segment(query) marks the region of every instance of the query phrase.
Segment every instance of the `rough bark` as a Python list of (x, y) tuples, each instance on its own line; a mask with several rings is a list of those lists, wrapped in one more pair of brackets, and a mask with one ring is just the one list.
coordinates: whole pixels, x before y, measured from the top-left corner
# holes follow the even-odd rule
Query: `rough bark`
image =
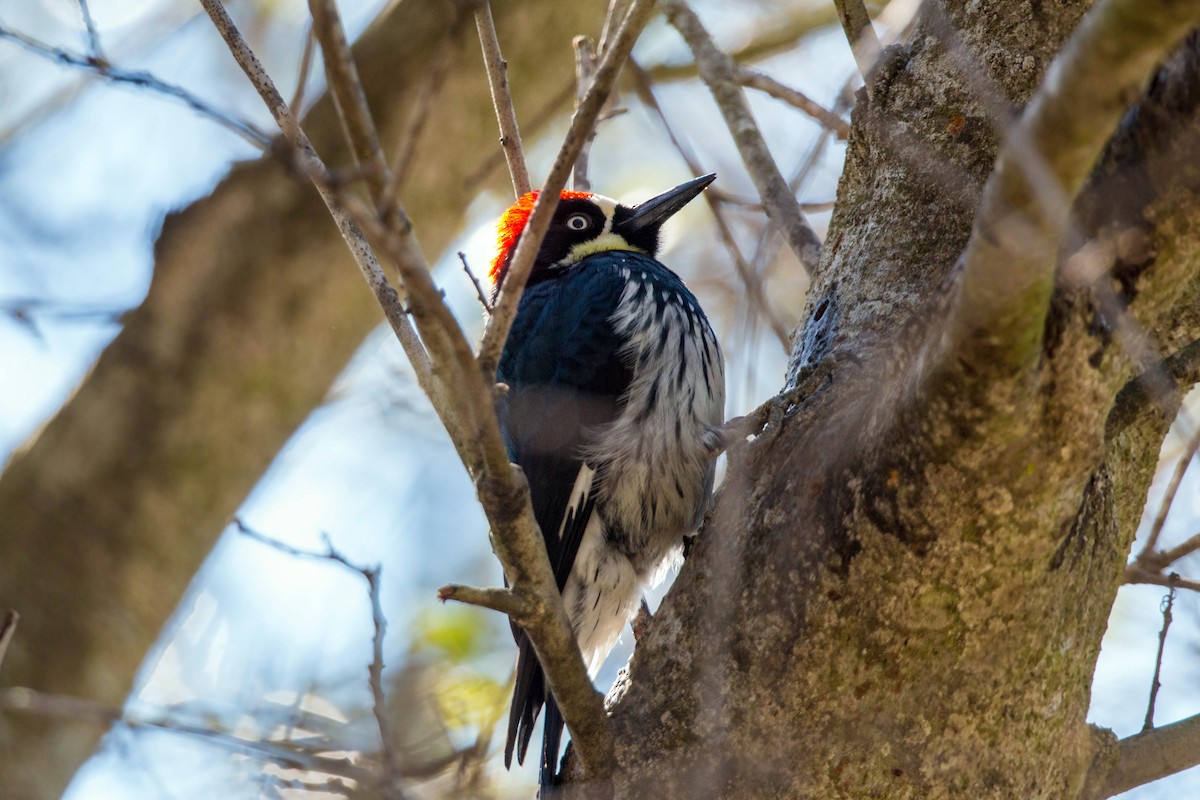
[(794, 353), (793, 382), (819, 363), (832, 376), (781, 413), (776, 423), (731, 456), (729, 479), (691, 556), (635, 652), (615, 716), (622, 797), (1076, 798), (1084, 790), (1098, 743), (1084, 720), (1098, 647), (1177, 392), (1130, 423), (1105, 424), (1120, 389), (1142, 370), (1139, 351), (1169, 353), (1200, 336), (1200, 179), (1182, 154), (1195, 151), (1197, 42), (1191, 38), (1122, 123), (1076, 207), (1079, 240), (1110, 244), (1116, 286), (1061, 282), (1044, 326), (1037, 363), (1013, 375), (945, 358), (939, 328), (955, 298), (956, 269), (1000, 141), (993, 123), (1027, 101), (1087, 4), (956, 4), (929, 4), (909, 46), (889, 51), (868, 92), (860, 93), (835, 215)]
[[(379, 312), (312, 186), (269, 159), (236, 167), (211, 196), (168, 218), (157, 245), (155, 277), (146, 301), (131, 314), (76, 395), (6, 469), (0, 482), (0, 608), (18, 608), (22, 626), (3, 665), (5, 682), (119, 705), (131, 688), (136, 669), (221, 530), (284, 443), (324, 394), (364, 337), (380, 320)], [(499, 146), (486, 84), (466, 5), (407, 1), (362, 38), (355, 52), (385, 146), (396, 142), (420, 76), (444, 37), (458, 25), (461, 53), (427, 122), (403, 195), (425, 245), (438, 253), (461, 224), (463, 212), (481, 188), (466, 181), (478, 161), (463, 154), (484, 154)], [(531, 111), (560, 89), (572, 72), (571, 36), (598, 29), (604, 9), (593, 5), (540, 2), (497, 3), (495, 18), (510, 61), (510, 78), (519, 108)], [(0, 723), (0, 794), (7, 798), (57, 796), (96, 742), (100, 728), (6, 716)], [(328, 101), (320, 103), (305, 122), (313, 141), (331, 164), (347, 164), (335, 114)]]

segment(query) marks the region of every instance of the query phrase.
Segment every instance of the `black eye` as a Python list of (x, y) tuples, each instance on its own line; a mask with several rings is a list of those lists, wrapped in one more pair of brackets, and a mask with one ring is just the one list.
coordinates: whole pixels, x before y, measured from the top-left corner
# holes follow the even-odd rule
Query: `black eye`
[(569, 229), (579, 231), (585, 230), (590, 224), (590, 218), (584, 214), (575, 214), (567, 218), (565, 224)]

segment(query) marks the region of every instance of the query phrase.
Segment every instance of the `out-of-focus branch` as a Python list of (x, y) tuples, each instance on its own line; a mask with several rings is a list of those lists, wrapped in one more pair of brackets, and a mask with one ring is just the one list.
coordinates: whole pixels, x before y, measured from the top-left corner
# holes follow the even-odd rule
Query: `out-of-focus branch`
[[(572, 43), (575, 54), (577, 101), (583, 101), (594, 77), (597, 65), (597, 57), (594, 44), (588, 36), (575, 36)], [(597, 126), (593, 125), (575, 161), (571, 177), (572, 189), (578, 191), (589, 191), (591, 187), (588, 173), (590, 150), (596, 134)]]
[(133, 730), (150, 729), (191, 736), (234, 752), (242, 753), (283, 766), (321, 772), (368, 784), (374, 783), (373, 771), (355, 765), (346, 758), (326, 756), (298, 744), (247, 738), (203, 724), (193, 724), (180, 721), (171, 712), (156, 718), (136, 716), (94, 701), (64, 695), (43, 693), (23, 687), (11, 687), (0, 691), (0, 711), (50, 717), (76, 721), (90, 721), (105, 727), (119, 724)]
[(82, 20), (84, 24), (89, 52), (93, 56), (99, 60), (104, 60), (104, 56), (98, 31), (87, 0), (79, 0), (79, 4)]
[(817, 103), (801, 92), (785, 85), (765, 74), (745, 66), (736, 66), (735, 71), (736, 79), (740, 85), (761, 91), (794, 107), (809, 115), (827, 129), (835, 133), (839, 140), (845, 140), (849, 135), (850, 127), (849, 123), (833, 112)]
[(323, 536), (326, 548), (323, 552), (311, 551), (295, 547), (267, 536), (248, 527), (239, 519), (235, 519), (234, 524), (240, 534), (293, 557), (331, 561), (361, 575), (367, 583), (372, 610), (373, 631), (372, 644), (372, 660), (368, 667), (370, 687), (373, 699), (373, 711), (381, 742), (381, 753), (384, 769), (383, 792), (385, 797), (398, 796), (394, 790), (399, 774), (394, 745), (395, 740), (391, 732), (383, 683), (383, 641), (386, 634), (387, 622), (382, 610), (380, 598), (380, 586), (381, 564), (370, 567), (357, 564), (335, 549), (328, 536)]
[(303, 116), (304, 97), (311, 71), (311, 63), (316, 41), (311, 22), (306, 27), (301, 57), (297, 72), (296, 86), (289, 106), (296, 115)]
[(490, 378), (494, 375), (515, 314), (518, 302), (568, 176), (590, 132), (633, 45), (649, 18), (654, 6), (653, 0), (634, 0), (609, 50), (604, 53), (592, 84), (583, 100), (577, 106), (565, 140), (546, 179), (515, 251), (480, 347), (479, 362), (482, 373)]
[(428, 70), (424, 74), (402, 130), (393, 156), (390, 181), (379, 206), (386, 208), (395, 203), (413, 162), (416, 146), (434, 101), (437, 97), (453, 62), (457, 49), (456, 37), (452, 35), (446, 37)]
[(1183, 771), (1200, 764), (1200, 714), (1170, 724), (1157, 727), (1120, 740), (1117, 744), (1117, 756), (1103, 781), (1095, 781), (1104, 788), (1085, 800), (1104, 800), (1137, 787)]
[[(761, 276), (748, 263), (738, 247), (721, 207), (719, 196), (707, 190), (703, 195), (717, 224), (718, 231), (727, 250), (733, 257), (736, 272), (745, 289), (747, 299), (751, 307), (763, 316), (786, 352), (790, 350), (790, 338), (788, 330), (769, 302)], [(694, 176), (698, 177), (707, 174), (678, 136), (657, 99), (648, 75), (632, 58), (628, 64), (639, 98), (657, 117), (671, 142)]]
[(1196, 429), (1188, 441), (1166, 488), (1145, 544), (1132, 566), (1141, 571), (1157, 572), (1169, 565), (1174, 559), (1167, 560), (1167, 554), (1156, 552), (1157, 543), (1162, 531), (1183, 479), (1192, 461), (1200, 450), (1200, 429)]
[[(390, 172), (338, 11), (335, 0), (309, 0), (313, 32), (321, 47), (327, 83), (356, 163), (362, 170), (373, 201), (379, 203), (391, 181)], [(396, 222), (405, 228), (410, 224), (402, 217)]]
[(670, 22), (681, 34), (694, 54), (703, 80), (707, 84), (723, 115), (753, 182), (761, 197), (768, 217), (782, 232), (785, 239), (807, 272), (811, 275), (820, 259), (821, 242), (809, 223), (773, 159), (757, 126), (736, 76), (734, 61), (717, 47), (697, 16), (683, 0), (663, 0), (663, 5)]
[(523, 151), (517, 120), (507, 80), (507, 65), (502, 56), (489, 2), (484, 0), (475, 15), (476, 23), (493, 102), (501, 135), (500, 141), (505, 159), (507, 163), (515, 195), (519, 197), (532, 189)]
[[(1200, 10), (1197, 3), (1130, 0), (1102, 0), (1093, 7), (1058, 56), (1020, 121), (1012, 127), (987, 187), (963, 258), (962, 293), (952, 323), (960, 357), (986, 373), (1010, 375), (1036, 362), (1053, 284), (1057, 251), (1068, 222), (1068, 200), (1077, 193), (1128, 104), (1164, 54), (1194, 25)], [(1031, 153), (1044, 162), (1033, 176), (1027, 165)], [(1051, 183), (1056, 190), (1048, 199), (1044, 184)]]
[(9, 610), (0, 624), (0, 666), (2, 666), (9, 644), (15, 633), (19, 619), (19, 614), (14, 610)]
[[(441, 385), (434, 377), (430, 357), (408, 318), (398, 294), (388, 279), (357, 224), (326, 187), (317, 186), (321, 196), (413, 367), (418, 383), (428, 396), (440, 416), (452, 414)], [(324, 165), (263, 67), (244, 40), (219, 0), (200, 0), (237, 61), (250, 79), (280, 127), (291, 139), (301, 166), (312, 175), (325, 173)], [(463, 444), (456, 440), (456, 446), (462, 451)]]
[[(1142, 415), (1148, 413), (1168, 413), (1173, 417), (1177, 410), (1183, 394), (1193, 385), (1200, 381), (1200, 340), (1196, 340), (1170, 356), (1148, 371), (1162, 377), (1154, 379), (1153, 375), (1143, 374), (1132, 380), (1118, 393), (1106, 424), (1106, 438), (1111, 439), (1127, 428)], [(1176, 387), (1175, 398), (1162, 397), (1156, 389), (1161, 382)]]
[(196, 112), (232, 131), (261, 149), (268, 149), (272, 138), (252, 123), (238, 118), (220, 109), (181, 87), (164, 81), (147, 72), (121, 69), (95, 55), (84, 55), (50, 45), (0, 25), (0, 41), (7, 40), (34, 54), (65, 66), (82, 70), (105, 78), (116, 83), (142, 88), (179, 100)]
[(833, 0), (847, 40), (850, 45), (857, 65), (865, 82), (868, 78), (882, 51), (882, 46), (875, 32), (862, 0)]

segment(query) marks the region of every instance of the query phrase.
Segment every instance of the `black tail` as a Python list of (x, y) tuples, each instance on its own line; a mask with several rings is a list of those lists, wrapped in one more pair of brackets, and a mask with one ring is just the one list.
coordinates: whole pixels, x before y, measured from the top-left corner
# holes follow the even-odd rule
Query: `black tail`
[(517, 636), (519, 648), (514, 692), (509, 718), (505, 750), (505, 767), (511, 767), (514, 751), (519, 764), (523, 764), (538, 715), (545, 705), (544, 733), (539, 782), (543, 787), (556, 784), (559, 753), (564, 727), (564, 721), (555, 701), (547, 689), (542, 669), (531, 644), (522, 631)]
[(510, 768), (515, 748), (518, 763), (523, 764), (536, 719), (546, 699), (544, 675), (532, 645), (522, 630), (514, 629), (518, 647), (518, 657), (513, 698), (510, 710), (505, 750), (505, 767)]

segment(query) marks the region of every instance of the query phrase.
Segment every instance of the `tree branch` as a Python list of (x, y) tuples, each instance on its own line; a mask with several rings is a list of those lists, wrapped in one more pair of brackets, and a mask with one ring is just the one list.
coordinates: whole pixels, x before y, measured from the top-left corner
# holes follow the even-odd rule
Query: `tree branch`
[[(1195, 340), (1151, 369), (1130, 381), (1117, 395), (1106, 424), (1106, 438), (1111, 439), (1122, 432), (1144, 414), (1153, 413), (1163, 414), (1173, 418), (1177, 412), (1183, 395), (1193, 385), (1200, 381), (1200, 340)], [(1173, 397), (1164, 397), (1155, 389), (1163, 382), (1177, 387)], [(1156, 379), (1155, 375), (1162, 376), (1163, 380)]]
[(963, 259), (962, 296), (953, 319), (953, 332), (963, 357), (985, 372), (1008, 374), (1035, 362), (1039, 355), (1044, 323), (1053, 286), (1057, 251), (1068, 223), (1069, 201), (1079, 190), (1126, 108), (1164, 54), (1194, 25), (1200, 11), (1196, 3), (1134, 0), (1102, 0), (1092, 8), (1049, 69), (1048, 74), (1019, 123), (1012, 126), (985, 191)]
[(509, 589), (495, 588), (479, 588), (455, 584), (449, 584), (438, 590), (437, 596), (442, 603), (451, 600), (485, 608), (505, 614), (522, 627), (532, 617), (533, 605), (529, 600)]
[(147, 89), (162, 95), (181, 101), (194, 111), (232, 131), (260, 149), (267, 149), (271, 143), (271, 137), (253, 124), (223, 111), (180, 86), (166, 82), (147, 72), (120, 69), (97, 55), (83, 55), (49, 45), (0, 25), (0, 41), (11, 41), (29, 52), (60, 64), (100, 76), (116, 83)]
[(850, 125), (836, 113), (820, 105), (801, 92), (783, 84), (768, 75), (748, 67), (736, 66), (735, 77), (740, 85), (763, 92), (796, 108), (809, 115), (827, 129), (835, 133), (839, 140), (844, 140), (849, 136)]
[(1103, 789), (1091, 800), (1103, 800), (1145, 784), (1177, 773), (1200, 764), (1200, 714), (1173, 723), (1148, 730), (1119, 741), (1117, 759), (1103, 783)]
[(882, 46), (876, 34), (862, 0), (834, 0), (838, 16), (860, 72), (864, 81), (867, 81), (882, 51)]
[(490, 379), (495, 375), (497, 365), (515, 315), (518, 302), (568, 176), (607, 98), (624, 62), (653, 10), (653, 0), (634, 0), (610, 48), (604, 53), (592, 84), (586, 95), (577, 106), (565, 140), (543, 185), (512, 259), (482, 341), (478, 358), (482, 373)]
[(509, 171), (515, 195), (519, 197), (532, 189), (523, 151), (517, 120), (507, 80), (507, 65), (502, 56), (489, 2), (484, 0), (475, 15), (476, 23), (494, 107), (501, 134), (500, 142)]
[(2, 666), (9, 645), (15, 633), (19, 619), (19, 614), (14, 610), (9, 610), (0, 624), (0, 666)]
[(246, 526), (241, 519), (235, 518), (233, 522), (240, 534), (293, 557), (331, 561), (361, 575), (367, 583), (372, 611), (373, 631), (372, 642), (372, 660), (368, 666), (369, 684), (373, 699), (373, 711), (380, 738), (382, 758), (385, 772), (383, 789), (385, 796), (393, 796), (392, 788), (399, 776), (398, 766), (393, 746), (395, 740), (391, 732), (382, 677), (384, 668), (383, 641), (386, 634), (387, 622), (382, 610), (380, 598), (380, 582), (381, 566), (367, 567), (356, 564), (334, 548), (332, 542), (327, 535), (322, 535), (327, 549), (323, 552), (311, 551), (295, 547), (260, 533)]
[(682, 0), (664, 0), (663, 5), (669, 21), (681, 34), (694, 54), (702, 78), (709, 88), (723, 115), (749, 174), (761, 198), (768, 217), (782, 232), (790, 247), (809, 274), (813, 273), (820, 259), (821, 242), (813, 230), (773, 159), (755, 122), (737, 78), (733, 60), (717, 47), (697, 16)]
[[(431, 278), (408, 225), (386, 225), (382, 216), (389, 210), (365, 208), (357, 197), (335, 194), (319, 159), (269, 78), (217, 0), (201, 0), (230, 48), (281, 126), (294, 142), (302, 163), (334, 214), (344, 214), (362, 235), (398, 269), (411, 302), (412, 312), (437, 378), (431, 398), (476, 484), (477, 494), (490, 522), (493, 546), (515, 591), (525, 591), (538, 600), (526, 628), (588, 773), (598, 779), (612, 771), (612, 734), (600, 695), (593, 688), (569, 623), (528, 498), (528, 485), (519, 469), (510, 464), (492, 406), (492, 393), (457, 322)], [(640, 2), (618, 36), (626, 54), (648, 15), (650, 3)], [(610, 86), (620, 60), (607, 60), (609, 75), (602, 64), (595, 86)], [(581, 126), (590, 127), (600, 103), (590, 105), (590, 117), (577, 115)], [(507, 334), (507, 326), (498, 335), (500, 347)], [(382, 272), (368, 276), (369, 282), (382, 278)], [(453, 405), (440, 392), (447, 388)], [(397, 205), (398, 219), (406, 219)]]

